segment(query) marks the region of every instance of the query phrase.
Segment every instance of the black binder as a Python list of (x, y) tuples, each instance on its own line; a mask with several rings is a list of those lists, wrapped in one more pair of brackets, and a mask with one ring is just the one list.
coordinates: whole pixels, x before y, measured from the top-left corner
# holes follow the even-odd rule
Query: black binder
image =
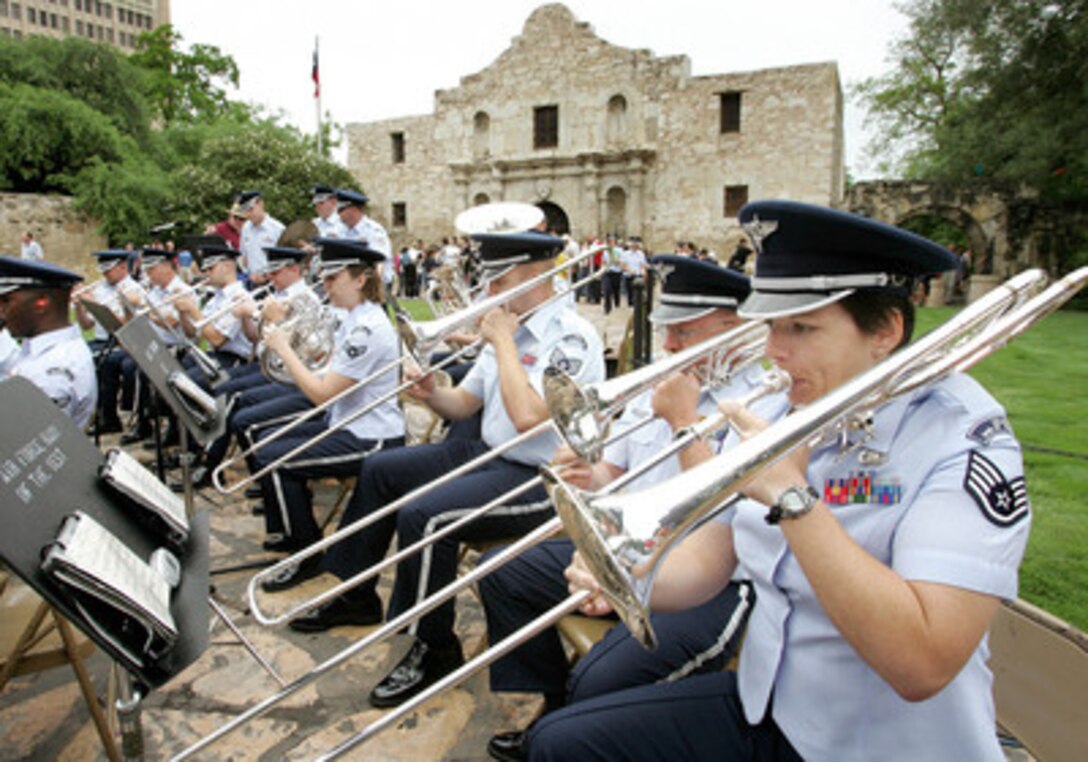
[(170, 543), (150, 525), (137, 519), (98, 475), (105, 458), (78, 427), (35, 386), (21, 377), (0, 382), (0, 409), (16, 411), (18, 424), (0, 428), (0, 516), (5, 530), (0, 533), (0, 556), (21, 578), (147, 688), (158, 687), (200, 657), (208, 644), (209, 522), (206, 512), (191, 518), (188, 542), (177, 552), (182, 571), (180, 585), (173, 593), (169, 607), (179, 635), (169, 649), (160, 654), (150, 654), (138, 664), (99, 630), (109, 618), (97, 611), (96, 622), (89, 621), (75, 604), (73, 596), (41, 569), (44, 552), (54, 543), (66, 518), (80, 510), (94, 519), (142, 559), (149, 559), (153, 551)]

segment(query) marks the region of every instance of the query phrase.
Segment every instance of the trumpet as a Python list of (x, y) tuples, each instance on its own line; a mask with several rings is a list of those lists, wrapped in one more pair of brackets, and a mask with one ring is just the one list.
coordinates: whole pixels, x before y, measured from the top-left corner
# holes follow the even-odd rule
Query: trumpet
[[(359, 641), (331, 657), (323, 663), (240, 715), (176, 756), (175, 760), (185, 759), (202, 750), (252, 719), (262, 715), (282, 700), (296, 692), (370, 646), (385, 639), (436, 608), (485, 576), (543, 540), (558, 533), (563, 526), (558, 518), (552, 518), (474, 569), (418, 603)], [(443, 528), (425, 540), (400, 551), (377, 567), (378, 571), (421, 549), (424, 544), (437, 541), (460, 528), (484, 512), (539, 484), (541, 477), (537, 476), (452, 524)], [(607, 485), (601, 494), (620, 490), (649, 470), (686, 447), (698, 436), (704, 436), (711, 431), (706, 423), (703, 430), (687, 432), (653, 458)], [(292, 617), (292, 613), (273, 619), (264, 616), (255, 600), (255, 588), (259, 577), (272, 573), (270, 568), (249, 583), (249, 597), (255, 617), (263, 624), (276, 623)], [(766, 383), (743, 400), (746, 405), (759, 396), (782, 389), (784, 378), (781, 374), (770, 374)], [(343, 583), (328, 594), (313, 600), (308, 607), (313, 607), (347, 589), (350, 582), (363, 580), (362, 575)], [(557, 617), (575, 610), (586, 594), (580, 594)], [(384, 719), (367, 728), (368, 736), (387, 726)], [(480, 465), (478, 459), (459, 468), (462, 473)], [(638, 428), (638, 424), (617, 435), (616, 440), (628, 435)], [(460, 669), (442, 681), (448, 687), (450, 678), (457, 676), (463, 680), (462, 673)], [(412, 499), (433, 486), (425, 486), (405, 498)], [(400, 717), (407, 704), (386, 715)], [(352, 747), (364, 739), (357, 737), (352, 739)], [(342, 530), (325, 541), (335, 541)], [(539, 427), (549, 426), (550, 421), (544, 421)], [(420, 702), (413, 700), (409, 703), (414, 707)], [(655, 420), (649, 416), (643, 423)], [(342, 750), (336, 749), (332, 755), (337, 755)], [(371, 569), (363, 573), (372, 576)], [(365, 519), (352, 526), (362, 525)], [(427, 691), (427, 698), (435, 694)], [(494, 654), (491, 660), (503, 654)]]
[(74, 301), (78, 300), (82, 295), (90, 292), (105, 282), (105, 278), (99, 278), (91, 282), (83, 285), (72, 290), (70, 294), (70, 299)]
[(240, 295), (213, 312), (200, 318), (192, 323), (193, 329), (198, 332), (203, 330), (204, 327), (213, 323), (230, 312), (247, 298), (256, 302), (268, 296), (271, 289), (271, 285), (264, 285), (244, 295)]
[[(349, 414), (335, 425), (330, 427), (271, 462), (257, 472), (227, 487), (222, 484), (222, 473), (241, 460), (252, 455), (314, 416), (322, 413), (337, 402), (368, 383), (400, 367), (405, 358), (399, 358), (345, 389), (322, 404), (306, 411), (289, 423), (263, 438), (244, 452), (221, 464), (213, 471), (212, 482), (222, 494), (230, 494), (264, 476), (318, 442), (390, 399), (418, 383), (420, 379), (405, 382)], [(583, 257), (569, 261), (531, 278), (513, 288), (477, 303), (470, 308), (475, 319), (548, 281), (558, 270), (569, 266), (594, 252), (587, 252)], [(424, 370), (424, 377), (452, 364), (469, 352), (483, 346), (485, 342), (481, 339), (433, 365), (415, 360)], [(441, 320), (447, 335), (465, 324), (464, 316), (450, 316)], [(525, 320), (545, 305), (564, 295), (555, 294), (521, 316), (520, 320)], [(414, 346), (421, 341), (426, 342), (431, 336), (405, 335), (402, 328), (402, 339)]]

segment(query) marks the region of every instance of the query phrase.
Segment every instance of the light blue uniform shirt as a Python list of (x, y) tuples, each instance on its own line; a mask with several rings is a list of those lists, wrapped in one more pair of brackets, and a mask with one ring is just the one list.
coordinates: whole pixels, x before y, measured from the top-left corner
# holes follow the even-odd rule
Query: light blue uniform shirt
[[(1010, 600), (1017, 595), (1018, 568), (1031, 526), (1020, 451), (1000, 405), (969, 376), (956, 375), (885, 405), (875, 413), (873, 439), (845, 453), (836, 441), (820, 443), (812, 450), (807, 479), (855, 542), (906, 580), (940, 583)], [(733, 512), (734, 541), (741, 567), (756, 585), (757, 603), (750, 618), (739, 670), (740, 695), (750, 724), (762, 719), (773, 694), (773, 718), (802, 757), (812, 760), (1003, 760), (996, 737), (986, 637), (960, 672), (939, 694), (922, 702), (906, 702), (860, 658), (828, 619), (779, 528), (764, 523), (765, 505), (743, 500)]]
[[(605, 448), (602, 459), (626, 472), (652, 459), (674, 440), (674, 433), (666, 421), (658, 418)], [(696, 409), (701, 418), (717, 415), (719, 402), (740, 398), (758, 389), (764, 371), (757, 365), (746, 368), (727, 383), (702, 392)], [(615, 436), (635, 424), (653, 415), (652, 404), (653, 389), (649, 389), (631, 401), (612, 425), (610, 437)], [(624, 490), (629, 491), (649, 487), (678, 474), (682, 471), (678, 455), (672, 455), (633, 481)], [(788, 398), (783, 392), (762, 397), (752, 405), (751, 410), (765, 420), (774, 420), (783, 414), (788, 406)], [(729, 428), (724, 428), (719, 436), (712, 438), (709, 443), (715, 452), (720, 452), (738, 440)]]
[[(514, 337), (520, 360), (535, 391), (542, 396), (543, 373), (548, 367), (554, 366), (568, 373), (579, 386), (600, 381), (605, 376), (602, 344), (593, 326), (560, 300), (556, 300), (540, 309), (516, 329)], [(502, 397), (498, 369), (493, 346), (488, 343), (459, 387), (483, 401), (482, 438), (488, 446), (494, 448), (516, 437), (518, 433), (506, 410)], [(552, 430), (537, 435), (504, 454), (505, 459), (536, 467), (550, 461), (559, 443), (559, 435)]]
[[(384, 309), (376, 303), (367, 301), (346, 312), (338, 327), (334, 341), (334, 356), (329, 371), (357, 380), (366, 378), (399, 357), (399, 339)], [(403, 437), (405, 433), (405, 424), (396, 396), (392, 395), (373, 410), (355, 419), (345, 427), (358, 438), (376, 440)], [(398, 372), (391, 371), (366, 384), (332, 405), (329, 412), (330, 425), (334, 425), (379, 397), (388, 394), (398, 383)]]
[(92, 355), (77, 326), (70, 325), (23, 340), (20, 350), (9, 372), (9, 376), (21, 376), (32, 382), (54, 401), (80, 428), (85, 427), (94, 413), (97, 396), (97, 383)]
[[(229, 352), (242, 357), (248, 357), (252, 351), (252, 342), (245, 336), (240, 318), (236, 317), (231, 310), (227, 310), (212, 323), (213, 327), (226, 338), (226, 342), (215, 348), (216, 351)], [(224, 308), (229, 304), (238, 302), (246, 296), (247, 292), (242, 282), (236, 280), (224, 287), (215, 291), (213, 296), (204, 308), (203, 313), (210, 315)]]
[(311, 220), (317, 229), (319, 236), (325, 238), (344, 238), (346, 229), (339, 217), (334, 210), (328, 217), (324, 218), (320, 217), (316, 217)]
[[(139, 304), (147, 296), (144, 288), (128, 274), (114, 285), (110, 285), (104, 280), (96, 284), (92, 290), (91, 300), (106, 307), (122, 321), (128, 316), (124, 304), (124, 294), (132, 294)], [(95, 320), (93, 328), (93, 336), (95, 340), (104, 341), (109, 339), (109, 332)]]
[(173, 346), (179, 343), (177, 333), (158, 323), (154, 318), (160, 318), (164, 320), (177, 320), (179, 314), (173, 304), (174, 295), (184, 292), (192, 292), (193, 288), (187, 284), (177, 274), (165, 287), (153, 286), (148, 290), (147, 301), (156, 308), (151, 314), (153, 328), (161, 341), (168, 346)]
[(263, 248), (275, 246), (285, 228), (284, 224), (270, 215), (266, 215), (258, 226), (248, 220), (244, 223), (240, 236), (239, 249), (243, 258), (245, 271), (251, 274), (260, 274), (267, 266), (267, 255)]
[(6, 378), (10, 369), (18, 355), (20, 349), (19, 345), (11, 336), (9, 331), (6, 327), (0, 330), (0, 378)]

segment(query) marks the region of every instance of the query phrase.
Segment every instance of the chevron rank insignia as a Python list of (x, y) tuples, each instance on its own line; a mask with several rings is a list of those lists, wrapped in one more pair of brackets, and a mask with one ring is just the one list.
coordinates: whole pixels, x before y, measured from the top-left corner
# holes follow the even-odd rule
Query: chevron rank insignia
[(973, 498), (987, 520), (1000, 527), (1012, 526), (1029, 514), (1030, 510), (1024, 477), (1018, 477), (1010, 481), (995, 463), (976, 451), (971, 451), (964, 481), (964, 488)]

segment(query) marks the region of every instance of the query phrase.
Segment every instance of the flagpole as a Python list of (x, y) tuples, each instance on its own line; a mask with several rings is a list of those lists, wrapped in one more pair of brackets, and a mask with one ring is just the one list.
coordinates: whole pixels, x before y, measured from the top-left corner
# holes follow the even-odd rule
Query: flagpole
[(322, 124), (321, 101), (321, 93), (319, 71), (319, 37), (315, 35), (315, 41), (312, 78), (314, 82), (315, 92), (316, 115), (317, 129), (317, 149), (319, 154), (323, 154), (323, 137)]

